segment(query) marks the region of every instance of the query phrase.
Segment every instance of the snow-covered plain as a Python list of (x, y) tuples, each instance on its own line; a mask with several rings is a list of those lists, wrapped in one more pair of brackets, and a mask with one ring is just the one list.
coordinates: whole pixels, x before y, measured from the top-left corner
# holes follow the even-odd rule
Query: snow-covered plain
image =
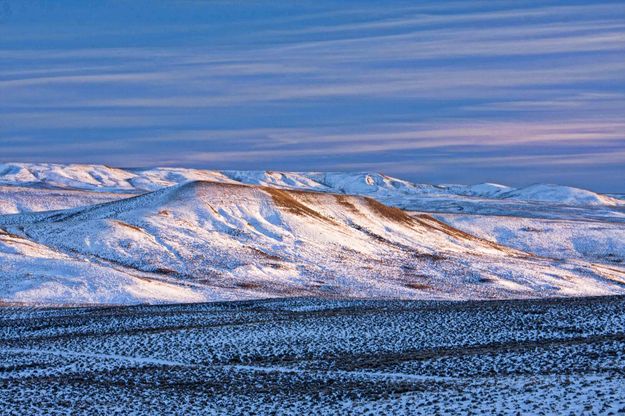
[(6, 415), (77, 414), (282, 415), (431, 415), (462, 414), (485, 415), (553, 415), (618, 414), (625, 411), (625, 299), (619, 297), (546, 300), (467, 302), (399, 301), (328, 301), (300, 299), (181, 305), (52, 309), (0, 308), (0, 410)]
[(410, 299), (488, 299), (625, 294), (624, 200), (575, 188), (544, 185), (515, 189), (496, 184), (466, 185), (420, 185), (374, 173), (310, 173), (223, 171), (169, 168), (121, 169), (98, 165), (65, 165), (9, 163), (0, 165), (0, 298), (3, 302), (58, 304), (111, 304), (208, 301), (292, 296), (393, 298)]

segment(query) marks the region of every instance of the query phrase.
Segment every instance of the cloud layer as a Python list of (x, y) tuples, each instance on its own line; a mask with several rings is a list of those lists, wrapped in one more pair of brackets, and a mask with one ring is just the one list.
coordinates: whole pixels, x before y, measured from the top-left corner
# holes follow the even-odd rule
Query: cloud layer
[(152, 2), (76, 4), (61, 8), (48, 1), (4, 2), (0, 25), (0, 158), (6, 160), (87, 161), (129, 166), (169, 164), (221, 168), (262, 169), (379, 170), (418, 181), (445, 182), (497, 181), (518, 185), (539, 181), (559, 182), (607, 191), (624, 191), (625, 137), (625, 5), (618, 2), (449, 2), (377, 4), (363, 2), (357, 11), (340, 2), (303, 2), (292, 5), (258, 2)]

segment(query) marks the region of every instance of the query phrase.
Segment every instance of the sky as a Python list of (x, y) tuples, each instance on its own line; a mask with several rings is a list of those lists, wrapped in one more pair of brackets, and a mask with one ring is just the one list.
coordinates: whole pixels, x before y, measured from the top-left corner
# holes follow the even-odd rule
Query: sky
[(519, 187), (542, 181), (584, 187), (603, 192), (625, 192), (625, 1), (616, 1), (305, 1), (190, 1), (0, 0), (0, 161), (98, 163), (123, 167), (179, 166), (215, 169), (318, 171), (375, 171), (421, 183), (465, 183), (496, 182)]

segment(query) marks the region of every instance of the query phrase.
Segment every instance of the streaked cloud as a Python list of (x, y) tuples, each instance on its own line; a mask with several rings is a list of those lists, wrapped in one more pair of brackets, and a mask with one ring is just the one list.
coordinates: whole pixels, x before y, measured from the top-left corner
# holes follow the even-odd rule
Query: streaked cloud
[[(521, 180), (512, 170), (535, 167), (551, 173), (555, 166), (578, 167), (581, 171), (621, 163), (625, 137), (625, 4), (607, 1), (588, 3), (515, 1), (507, 2), (437, 2), (381, 4), (366, 1), (356, 10), (335, 1), (293, 5), (252, 2), (244, 6), (225, 2), (174, 3), (167, 1), (151, 2), (150, 13), (137, 19), (131, 12), (149, 5), (138, 0), (128, 11), (116, 4), (97, 5), (90, 11), (76, 3), (73, 8), (38, 11), (36, 2), (15, 4), (12, 15), (0, 22), (0, 159), (61, 159), (131, 165), (163, 163), (257, 169), (302, 166), (323, 169), (346, 167), (387, 167), (413, 180), (423, 175), (461, 181), (482, 181), (476, 166), (482, 162), (501, 175), (500, 182)], [(597, 182), (595, 187), (615, 188), (623, 182), (615, 167), (607, 183)], [(581, 177), (578, 173), (562, 172), (562, 181)]]

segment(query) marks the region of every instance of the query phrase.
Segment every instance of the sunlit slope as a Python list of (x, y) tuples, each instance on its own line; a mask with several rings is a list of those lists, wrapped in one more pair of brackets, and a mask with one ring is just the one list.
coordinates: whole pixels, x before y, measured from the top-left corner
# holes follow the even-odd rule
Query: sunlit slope
[(65, 305), (153, 303), (158, 302), (195, 302), (205, 300), (206, 296), (176, 282), (170, 283), (161, 279), (153, 279), (147, 274), (134, 273), (130, 270), (99, 263), (71, 253), (66, 253), (22, 237), (0, 230), (0, 303), (54, 304)]
[[(97, 303), (100, 286), (115, 285), (121, 275), (153, 285), (167, 285), (168, 291), (160, 299), (156, 289), (148, 300), (133, 290), (126, 298), (101, 295), (102, 302), (184, 301), (292, 296), (472, 299), (606, 294), (623, 292), (623, 271), (576, 261), (568, 262), (550, 260), (500, 246), (454, 229), (426, 215), (413, 216), (365, 197), (200, 181), (194, 181), (127, 199), (70, 210), (0, 216), (0, 227), (15, 237), (39, 246), (61, 257), (43, 274), (29, 270), (41, 261), (30, 252), (15, 253), (15, 242), (7, 242), (0, 251), (2, 264), (10, 265), (12, 272), (3, 274), (3, 300), (64, 303), (66, 296), (61, 288), (65, 284), (67, 265), (84, 264), (107, 270), (84, 272), (94, 289), (86, 288), (79, 277), (67, 284), (78, 288), (71, 297), (73, 302)], [(45, 292), (52, 285), (60, 286)]]

